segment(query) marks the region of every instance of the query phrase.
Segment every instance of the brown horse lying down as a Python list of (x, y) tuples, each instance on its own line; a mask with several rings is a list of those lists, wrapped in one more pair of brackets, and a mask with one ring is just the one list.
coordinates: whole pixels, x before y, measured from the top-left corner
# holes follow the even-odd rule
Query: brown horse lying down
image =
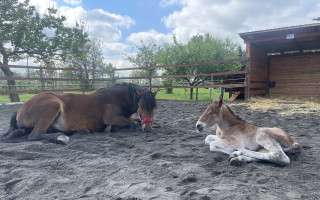
[(222, 102), (222, 98), (221, 96), (210, 105), (209, 105), (196, 124), (198, 131), (202, 131), (215, 125), (217, 125), (216, 135), (208, 135), (204, 142), (210, 146), (210, 151), (216, 151), (225, 153), (229, 155), (230, 164), (238, 166), (242, 163), (261, 160), (272, 162), (281, 165), (285, 165), (290, 163), (290, 160), (286, 153), (299, 155), (301, 151), (299, 144), (294, 141), (287, 132), (279, 128), (274, 128), (258, 127), (246, 122), (237, 116), (227, 105)]
[(79, 130), (87, 130), (91, 132), (101, 132), (108, 126), (133, 127), (135, 121), (139, 121), (139, 119), (132, 119), (132, 114), (138, 111), (142, 124), (142, 129), (147, 132), (150, 132), (152, 128), (152, 122), (154, 110), (156, 106), (155, 92), (153, 93), (136, 85), (132, 84), (123, 83), (104, 88), (99, 89), (90, 94), (83, 95), (81, 94), (68, 94), (70, 93), (59, 94), (51, 92), (43, 92), (33, 97), (22, 105), (18, 112), (13, 115), (11, 119), (10, 130), (2, 136), (1, 140), (5, 142), (14, 142), (44, 140), (67, 144), (69, 140), (65, 133), (75, 132)]

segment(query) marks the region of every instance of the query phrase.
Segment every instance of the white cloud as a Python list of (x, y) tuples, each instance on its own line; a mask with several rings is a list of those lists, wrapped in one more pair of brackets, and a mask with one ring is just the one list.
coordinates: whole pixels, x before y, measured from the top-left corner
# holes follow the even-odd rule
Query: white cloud
[(122, 54), (128, 47), (128, 45), (120, 43), (107, 43), (103, 44), (103, 49), (104, 47), (103, 53), (105, 57), (116, 59), (120, 59), (121, 56), (122, 58)]
[[(90, 37), (102, 39), (103, 42), (115, 42), (122, 37), (121, 28), (129, 28), (136, 23), (134, 20), (128, 16), (119, 15), (105, 11), (101, 9), (96, 9), (88, 11), (81, 6), (73, 7), (69, 7), (65, 6), (57, 7), (57, 3), (54, 1), (45, 1), (31, 0), (29, 5), (34, 5), (41, 14), (45, 13), (48, 7), (53, 7), (58, 9), (58, 15), (62, 15), (66, 17), (68, 26), (74, 26), (78, 23), (84, 23), (90, 36)], [(69, 3), (74, 2), (81, 2), (81, 0), (68, 0)]]
[(136, 23), (135, 22), (135, 21), (128, 16), (125, 16), (109, 13), (100, 9), (96, 9), (85, 13), (81, 18), (84, 20), (87, 19), (87, 21), (89, 33), (92, 37), (101, 38), (102, 38), (104, 42), (114, 42), (118, 40), (122, 37), (122, 34), (120, 28), (129, 28)]
[(69, 26), (73, 26), (77, 23), (81, 22), (85, 23), (88, 32), (90, 37), (102, 39), (103, 42), (115, 42), (121, 38), (122, 34), (120, 28), (124, 27), (125, 28), (129, 28), (136, 23), (135, 21), (129, 17), (110, 13), (101, 9), (96, 9), (89, 11), (84, 10), (82, 6), (78, 6), (74, 8), (68, 7), (60, 7), (59, 10), (62, 15), (66, 16)]
[(73, 5), (77, 5), (81, 4), (82, 0), (63, 0), (66, 4)]
[[(41, 14), (44, 14), (47, 10), (47, 8), (57, 8), (57, 3), (55, 1), (47, 0), (43, 1), (45, 0), (40, 1), (38, 0), (30, 0), (29, 5), (31, 5), (35, 6), (36, 10)], [(19, 2), (23, 2), (26, 0), (19, 0)]]
[(152, 29), (147, 32), (143, 32), (133, 33), (127, 38), (127, 41), (136, 45), (140, 45), (142, 40), (145, 44), (153, 43), (158, 44), (160, 44), (171, 42), (172, 34), (166, 34), (160, 33)]

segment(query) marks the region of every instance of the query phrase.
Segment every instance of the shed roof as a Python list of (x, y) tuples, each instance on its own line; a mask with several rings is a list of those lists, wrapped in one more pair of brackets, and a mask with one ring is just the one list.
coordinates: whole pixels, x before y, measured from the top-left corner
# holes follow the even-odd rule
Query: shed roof
[(272, 29), (257, 31), (243, 33), (239, 33), (240, 37), (246, 42), (244, 43), (250, 43), (258, 46), (268, 53), (295, 51), (300, 51), (320, 49), (320, 23), (316, 23), (312, 24), (308, 24), (304, 25), (287, 27)]

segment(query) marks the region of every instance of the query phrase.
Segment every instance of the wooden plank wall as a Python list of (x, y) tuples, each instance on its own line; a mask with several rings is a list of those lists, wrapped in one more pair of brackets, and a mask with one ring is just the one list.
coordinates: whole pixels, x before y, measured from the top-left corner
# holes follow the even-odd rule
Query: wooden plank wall
[(275, 81), (276, 83), (275, 87), (270, 87), (268, 92), (272, 95), (281, 95), (303, 97), (320, 97), (320, 53), (306, 53), (304, 54), (291, 55), (279, 56), (270, 58), (270, 82)]
[(250, 45), (250, 96), (253, 95), (262, 95), (266, 94), (267, 90), (266, 89), (267, 83), (266, 79), (267, 75), (267, 54), (262, 49), (255, 45), (251, 44)]

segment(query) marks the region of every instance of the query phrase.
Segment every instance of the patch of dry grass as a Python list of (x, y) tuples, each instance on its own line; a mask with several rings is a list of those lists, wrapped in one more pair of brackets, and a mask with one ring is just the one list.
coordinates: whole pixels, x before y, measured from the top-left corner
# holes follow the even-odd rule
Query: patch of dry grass
[(265, 111), (270, 110), (277, 110), (278, 114), (283, 115), (291, 115), (296, 113), (311, 114), (315, 114), (320, 115), (320, 99), (300, 98), (278, 97), (255, 97), (253, 98), (252, 98), (246, 102), (240, 103), (240, 105), (248, 106), (249, 109)]

